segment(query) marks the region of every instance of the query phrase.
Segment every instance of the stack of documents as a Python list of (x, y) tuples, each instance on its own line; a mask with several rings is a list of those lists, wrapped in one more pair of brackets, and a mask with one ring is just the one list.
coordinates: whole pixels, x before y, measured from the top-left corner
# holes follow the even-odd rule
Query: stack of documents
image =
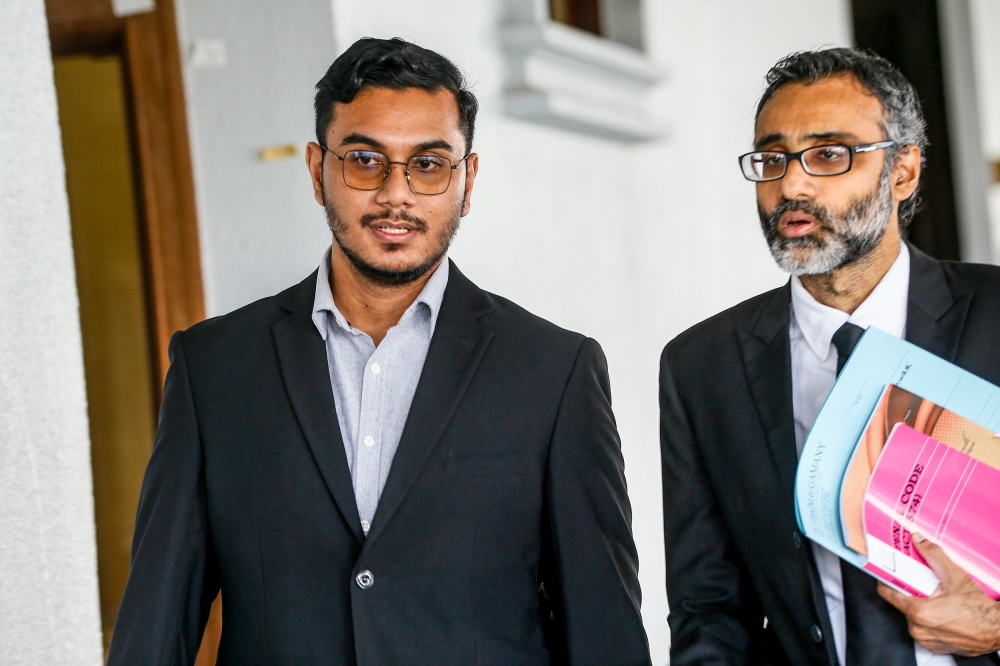
[(1000, 598), (1000, 435), (1000, 389), (951, 363), (874, 328), (868, 328), (837, 381), (805, 443), (799, 463), (795, 487), (796, 511), (800, 528), (807, 537), (884, 582), (910, 595), (930, 596), (939, 582), (910, 541), (915, 531), (942, 547), (946, 554), (973, 577), (994, 600)]

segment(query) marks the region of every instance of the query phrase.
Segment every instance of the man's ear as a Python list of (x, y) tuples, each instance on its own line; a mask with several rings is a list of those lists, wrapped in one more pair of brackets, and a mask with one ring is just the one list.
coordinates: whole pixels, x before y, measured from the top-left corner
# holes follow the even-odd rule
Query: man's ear
[(472, 152), (466, 159), (465, 169), (466, 175), (464, 190), (464, 202), (461, 217), (467, 216), (471, 209), (471, 195), (473, 188), (475, 179), (478, 172), (478, 154)]
[(914, 145), (908, 145), (903, 147), (896, 157), (891, 174), (891, 182), (894, 200), (899, 203), (909, 198), (917, 189), (921, 172), (921, 149)]
[(309, 142), (306, 147), (305, 159), (310, 175), (314, 190), (314, 198), (320, 205), (324, 205), (323, 183), (322, 180), (324, 151), (316, 142)]

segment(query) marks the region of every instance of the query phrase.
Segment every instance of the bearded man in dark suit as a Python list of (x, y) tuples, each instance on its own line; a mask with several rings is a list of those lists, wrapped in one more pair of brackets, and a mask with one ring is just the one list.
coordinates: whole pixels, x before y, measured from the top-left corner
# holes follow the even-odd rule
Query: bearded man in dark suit
[(798, 454), (842, 364), (864, 328), (872, 325), (932, 352), (996, 384), (1000, 384), (1000, 268), (933, 260), (904, 241), (906, 225), (913, 213), (926, 142), (921, 106), (911, 85), (890, 63), (872, 54), (845, 48), (793, 54), (772, 67), (756, 114), (754, 151), (739, 158), (745, 177), (756, 183), (760, 222), (774, 259), (793, 278), (784, 286), (751, 299), (688, 330), (668, 344), (661, 358), (661, 437), (672, 666), (695, 664), (813, 664), (831, 666), (932, 666), (1000, 663), (1000, 606), (928, 540), (917, 546), (943, 583), (930, 599), (904, 597), (804, 538), (796, 527), (793, 486)]

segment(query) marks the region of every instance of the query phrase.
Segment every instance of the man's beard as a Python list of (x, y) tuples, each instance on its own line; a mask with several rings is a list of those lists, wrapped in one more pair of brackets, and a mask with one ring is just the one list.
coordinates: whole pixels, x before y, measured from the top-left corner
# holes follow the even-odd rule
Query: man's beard
[[(891, 170), (884, 169), (875, 192), (851, 205), (845, 216), (838, 216), (827, 208), (810, 201), (783, 199), (768, 216), (758, 204), (758, 211), (762, 228), (774, 259), (781, 269), (793, 275), (813, 275), (826, 274), (866, 256), (879, 244), (885, 235), (894, 206), (890, 180)], [(777, 231), (778, 219), (787, 211), (802, 211), (815, 217), (819, 223), (820, 234), (810, 234), (794, 238), (786, 238)]]
[[(464, 198), (454, 210), (452, 217), (436, 236), (437, 246), (428, 258), (418, 264), (393, 270), (376, 266), (363, 259), (359, 251), (349, 245), (347, 224), (340, 218), (334, 206), (326, 197), (324, 191), (324, 206), (329, 227), (338, 246), (361, 276), (381, 286), (400, 286), (409, 284), (423, 277), (440, 262), (445, 255), (460, 225), (461, 211), (464, 207)], [(401, 210), (386, 210), (379, 213), (362, 215), (358, 223), (362, 230), (374, 226), (381, 220), (405, 221), (411, 224), (418, 233), (427, 233), (428, 225), (426, 221)], [(389, 245), (390, 252), (403, 249), (401, 245)]]

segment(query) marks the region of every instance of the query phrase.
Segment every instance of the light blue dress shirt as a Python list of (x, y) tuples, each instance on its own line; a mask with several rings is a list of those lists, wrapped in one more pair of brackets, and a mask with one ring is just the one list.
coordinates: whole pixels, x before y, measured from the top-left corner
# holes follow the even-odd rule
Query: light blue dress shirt
[(330, 285), (330, 252), (328, 248), (319, 269), (312, 318), (326, 346), (330, 379), (363, 532), (367, 535), (372, 522), (395, 455), (430, 345), (449, 276), (448, 259), (443, 260), (418, 296), (377, 347), (369, 335), (351, 326), (335, 305)]

